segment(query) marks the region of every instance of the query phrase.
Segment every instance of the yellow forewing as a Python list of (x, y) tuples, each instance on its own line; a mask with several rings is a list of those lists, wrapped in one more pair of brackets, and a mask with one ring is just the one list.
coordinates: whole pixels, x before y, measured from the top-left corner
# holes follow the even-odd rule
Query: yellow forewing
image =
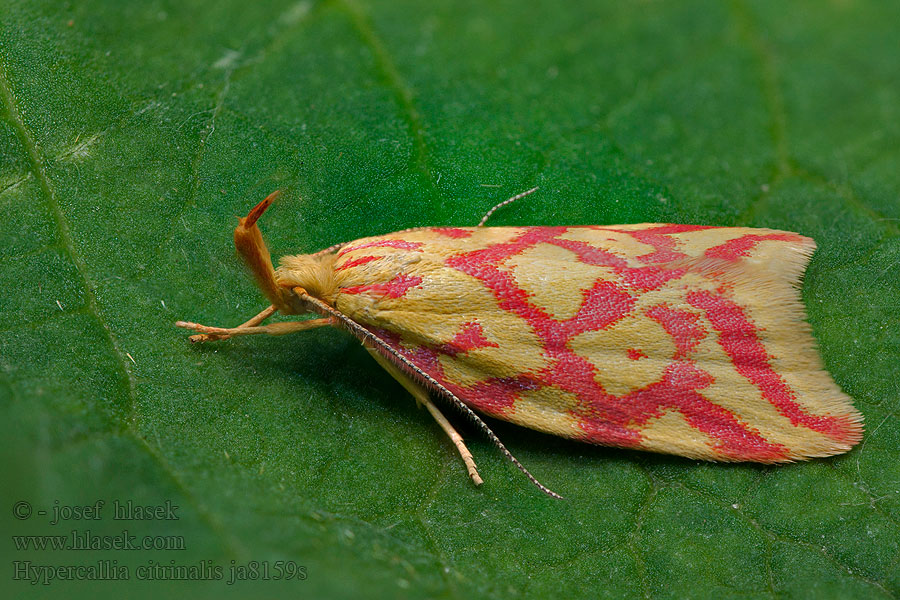
[[(565, 437), (707, 459), (775, 462), (835, 454), (851, 448), (861, 437), (861, 416), (821, 366), (799, 297), (798, 285), (815, 244), (811, 239), (793, 233), (762, 229), (643, 224), (601, 227), (428, 228), (357, 240), (343, 246), (333, 259), (334, 280), (327, 299), (338, 310), (376, 334), (471, 407), (501, 419)], [(278, 272), (281, 281), (301, 281), (292, 258), (287, 256)]]

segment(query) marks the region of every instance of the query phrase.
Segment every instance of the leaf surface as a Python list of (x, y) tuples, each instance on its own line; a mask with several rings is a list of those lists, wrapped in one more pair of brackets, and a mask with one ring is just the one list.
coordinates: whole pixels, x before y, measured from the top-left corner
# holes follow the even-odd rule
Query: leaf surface
[[(424, 598), (596, 597), (894, 598), (900, 595), (900, 301), (900, 71), (896, 6), (865, 2), (491, 3), (457, 2), (144, 2), (19, 0), (7, 5), (0, 27), (0, 379), (0, 433), (3, 437), (5, 529), (13, 535), (69, 534), (181, 536), (184, 550), (25, 551), (6, 541), (5, 561), (57, 566), (115, 560), (130, 570), (128, 581), (30, 583), (5, 577), (4, 586), (20, 597), (52, 594), (157, 598), (166, 592), (215, 598), (261, 591), (270, 596)], [(226, 326), (240, 323), (265, 305), (231, 248), (233, 220), (275, 188), (286, 192), (261, 223), (274, 255), (314, 251), (342, 241), (420, 225), (474, 225), (493, 204), (538, 184), (541, 192), (495, 213), (493, 225), (537, 225), (672, 222), (781, 228), (811, 235), (820, 245), (807, 274), (803, 298), (827, 368), (867, 418), (864, 442), (846, 456), (789, 466), (725, 465), (587, 446), (496, 423), (496, 432), (533, 473), (567, 500), (544, 498), (484, 440), (465, 428), (486, 484), (475, 489), (442, 432), (349, 336), (330, 329), (281, 338), (253, 337), (196, 348), (172, 324), (179, 318)], [(113, 501), (177, 506), (178, 520), (113, 520)], [(304, 581), (252, 580), (251, 560), (274, 570), (277, 560), (305, 566)], [(55, 507), (90, 505), (104, 499), (102, 519), (49, 522)], [(138, 581), (138, 566), (193, 566), (189, 582), (150, 569), (151, 581)], [(34, 506), (32, 518), (17, 521), (8, 508), (23, 499)], [(228, 586), (233, 564), (251, 580)], [(218, 565), (223, 580), (200, 576)]]

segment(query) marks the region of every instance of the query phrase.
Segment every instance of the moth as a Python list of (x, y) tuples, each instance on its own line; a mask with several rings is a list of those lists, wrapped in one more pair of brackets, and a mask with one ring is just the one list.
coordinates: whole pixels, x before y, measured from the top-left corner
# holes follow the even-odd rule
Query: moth
[[(528, 472), (481, 419), (478, 413), (555, 435), (596, 444), (674, 454), (695, 459), (780, 463), (845, 453), (862, 438), (862, 416), (821, 365), (799, 292), (803, 274), (816, 245), (801, 234), (770, 229), (646, 223), (602, 226), (485, 227), (484, 222), (498, 208), (533, 192), (535, 188), (493, 207), (476, 227), (420, 227), (334, 245), (318, 253), (284, 256), (275, 270), (257, 223), (278, 193), (271, 194), (241, 219), (234, 232), (235, 245), (271, 305), (237, 328), (221, 328), (180, 321), (176, 325), (199, 332), (191, 341), (204, 342), (251, 334), (282, 335), (328, 325), (346, 330), (431, 413), (456, 446), (474, 483), (483, 483), (464, 440), (431, 400), (434, 395), (460, 410), (544, 493), (559, 497)], [(318, 318), (262, 325), (275, 311), (291, 315), (316, 314)]]

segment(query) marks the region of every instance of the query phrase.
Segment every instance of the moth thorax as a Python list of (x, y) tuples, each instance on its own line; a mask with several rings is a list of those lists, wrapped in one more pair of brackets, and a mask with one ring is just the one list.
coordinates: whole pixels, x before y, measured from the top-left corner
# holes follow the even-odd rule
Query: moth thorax
[(280, 286), (289, 287), (302, 287), (312, 296), (320, 299), (332, 305), (338, 289), (333, 266), (338, 255), (330, 253), (328, 254), (319, 254), (284, 256), (279, 260), (279, 266), (275, 272), (276, 280)]

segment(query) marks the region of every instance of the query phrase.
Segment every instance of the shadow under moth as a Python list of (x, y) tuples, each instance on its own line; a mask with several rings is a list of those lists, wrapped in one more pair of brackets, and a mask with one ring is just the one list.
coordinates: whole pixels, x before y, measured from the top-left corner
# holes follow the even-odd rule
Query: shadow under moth
[[(778, 463), (845, 453), (862, 438), (862, 418), (822, 366), (799, 293), (802, 276), (815, 248), (814, 240), (796, 233), (758, 228), (657, 224), (595, 226), (483, 227), (493, 211), (534, 191), (530, 190), (494, 207), (476, 227), (421, 227), (338, 244), (314, 254), (284, 256), (275, 270), (256, 222), (278, 194), (271, 194), (242, 218), (234, 233), (235, 245), (271, 305), (237, 328), (220, 328), (179, 321), (176, 325), (199, 332), (190, 340), (207, 342), (247, 334), (288, 334), (322, 326), (340, 327), (358, 338), (379, 364), (426, 407), (455, 444), (475, 484), (482, 483), (470, 451), (431, 398), (441, 398), (462, 412), (543, 492), (558, 498), (519, 463), (477, 413), (552, 434), (596, 444), (674, 454), (697, 459)], [(261, 324), (276, 311), (292, 315), (316, 314), (320, 318)]]

